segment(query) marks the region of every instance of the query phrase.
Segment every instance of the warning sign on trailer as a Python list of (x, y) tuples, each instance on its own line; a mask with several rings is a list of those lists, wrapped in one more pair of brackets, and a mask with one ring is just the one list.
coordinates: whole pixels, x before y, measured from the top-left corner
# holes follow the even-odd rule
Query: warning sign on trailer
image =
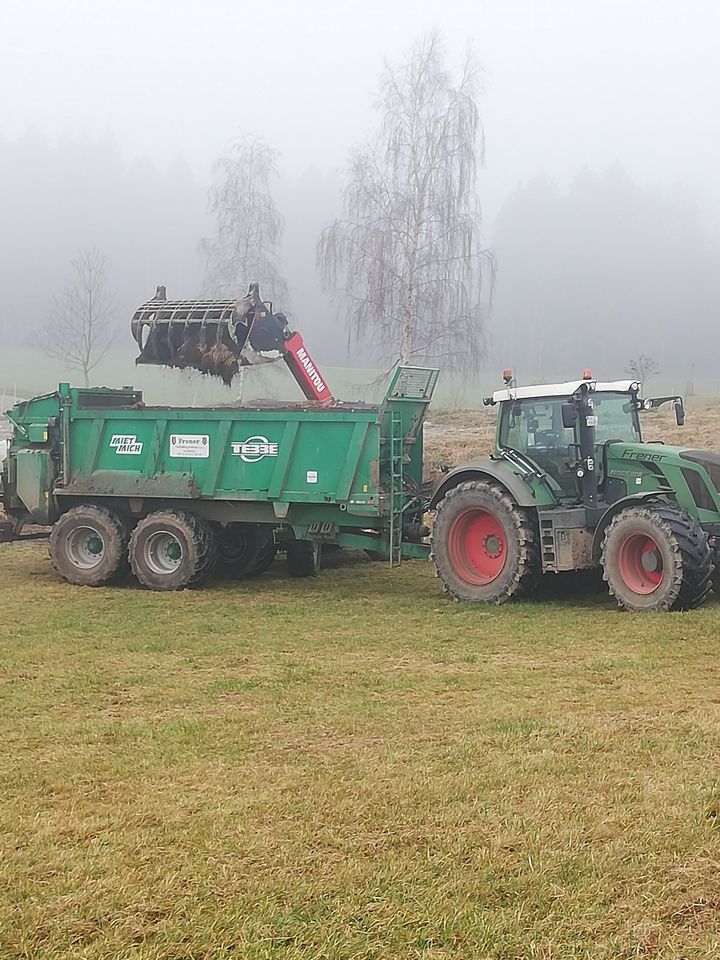
[(172, 458), (209, 458), (209, 435), (195, 435), (171, 434), (169, 442), (169, 456)]

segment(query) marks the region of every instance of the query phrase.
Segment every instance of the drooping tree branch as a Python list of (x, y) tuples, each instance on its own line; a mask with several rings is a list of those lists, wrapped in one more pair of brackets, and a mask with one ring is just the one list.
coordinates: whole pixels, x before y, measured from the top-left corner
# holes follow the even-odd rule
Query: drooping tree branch
[(475, 191), (477, 164), (483, 158), (484, 142), (475, 96), (477, 72), (470, 54), (456, 84), (445, 70), (440, 38), (433, 33), (415, 47), (401, 66), (386, 65), (380, 92), (380, 125), (370, 142), (351, 156), (345, 189), (343, 217), (322, 231), (316, 255), (324, 283), (347, 303), (350, 335), (358, 341), (373, 341), (377, 353), (392, 351), (405, 362), (443, 360), (449, 367), (466, 370), (476, 368), (484, 353), (483, 280), (493, 271), (492, 257), (480, 242), (480, 213)]
[(259, 139), (248, 137), (238, 140), (232, 145), (229, 155), (218, 160), (214, 170), (214, 181), (209, 191), (208, 200), (209, 209), (215, 219), (215, 235), (201, 241), (200, 247), (206, 261), (206, 274), (203, 288), (206, 295), (214, 297), (235, 297), (243, 295), (250, 281), (259, 281), (262, 296), (284, 304), (287, 296), (287, 287), (279, 268), (279, 248), (284, 227), (283, 221), (275, 206), (270, 190), (271, 179), (276, 175), (277, 152)]

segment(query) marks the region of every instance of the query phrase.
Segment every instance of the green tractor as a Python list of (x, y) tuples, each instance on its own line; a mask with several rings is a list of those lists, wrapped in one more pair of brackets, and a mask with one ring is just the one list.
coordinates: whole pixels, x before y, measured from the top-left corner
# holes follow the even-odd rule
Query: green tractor
[(637, 381), (596, 382), (588, 370), (580, 381), (532, 386), (515, 386), (510, 371), (504, 371), (505, 387), (484, 402), (498, 407), (495, 451), (491, 457), (467, 463), (447, 474), (436, 489), (430, 506), (436, 511), (433, 527), (432, 559), (446, 591), (459, 600), (498, 603), (533, 592), (542, 574), (600, 568), (620, 608), (635, 611), (689, 610), (703, 603), (711, 590), (720, 538), (720, 455), (642, 440), (640, 413), (671, 403), (679, 426), (684, 422), (683, 401), (676, 396), (642, 400)]

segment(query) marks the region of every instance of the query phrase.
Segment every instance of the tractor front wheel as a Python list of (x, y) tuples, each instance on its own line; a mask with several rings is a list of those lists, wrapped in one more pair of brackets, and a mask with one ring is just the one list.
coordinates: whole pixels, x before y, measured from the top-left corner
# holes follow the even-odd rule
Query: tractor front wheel
[(129, 556), (132, 571), (143, 586), (156, 591), (171, 591), (197, 585), (209, 577), (213, 571), (216, 560), (216, 541), (211, 527), (205, 520), (184, 511), (167, 510), (152, 513), (138, 523), (130, 539)]
[(610, 593), (615, 597), (620, 608), (633, 611), (663, 611), (692, 609), (700, 605), (710, 592), (713, 563), (707, 534), (697, 521), (684, 510), (671, 504), (654, 503), (646, 506), (628, 507), (617, 514), (610, 523), (604, 536), (601, 562)]
[(458, 600), (501, 604), (512, 597), (530, 593), (536, 585), (540, 567), (536, 522), (531, 512), (521, 509), (501, 487), (485, 481), (469, 481), (459, 485), (448, 492), (438, 506), (432, 530), (432, 558), (445, 590)]
[(59, 518), (53, 527), (49, 542), (49, 554), (53, 566), (60, 576), (74, 584), (90, 586), (102, 586), (119, 577), (127, 568), (127, 531), (124, 523), (116, 513), (104, 507), (88, 504), (71, 508)]

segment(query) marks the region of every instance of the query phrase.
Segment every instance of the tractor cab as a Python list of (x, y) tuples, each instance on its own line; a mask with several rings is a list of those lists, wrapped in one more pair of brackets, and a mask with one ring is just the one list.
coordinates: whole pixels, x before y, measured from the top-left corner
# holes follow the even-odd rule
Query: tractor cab
[(497, 426), (495, 457), (526, 460), (529, 468), (538, 472), (552, 488), (556, 500), (566, 503), (583, 502), (586, 506), (595, 507), (598, 501), (606, 499), (606, 452), (608, 445), (614, 442), (641, 444), (642, 438), (639, 412), (669, 401), (675, 404), (679, 424), (683, 421), (682, 400), (677, 396), (644, 401), (640, 397), (640, 385), (634, 380), (607, 382), (595, 381), (587, 370), (581, 381), (514, 387), (510, 371), (505, 371), (506, 388), (497, 392), (485, 402), (500, 405)]

